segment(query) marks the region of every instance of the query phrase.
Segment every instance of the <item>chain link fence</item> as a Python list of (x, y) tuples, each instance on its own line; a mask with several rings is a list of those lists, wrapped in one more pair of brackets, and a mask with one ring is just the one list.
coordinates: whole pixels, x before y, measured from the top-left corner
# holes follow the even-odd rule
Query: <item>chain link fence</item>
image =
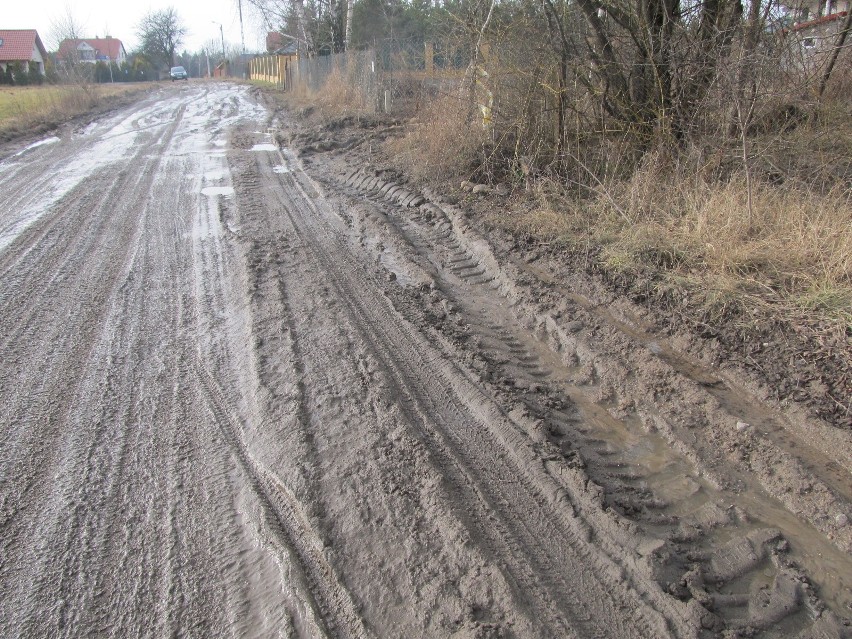
[(309, 58), (293, 56), (258, 56), (248, 63), (248, 75), (250, 79), (273, 83), (298, 95), (311, 95), (321, 92), (345, 99), (346, 103), (362, 110), (402, 114), (416, 112), (428, 100), (442, 93), (458, 92), (470, 63), (470, 56), (463, 48), (446, 43), (386, 39), (375, 43), (371, 49)]

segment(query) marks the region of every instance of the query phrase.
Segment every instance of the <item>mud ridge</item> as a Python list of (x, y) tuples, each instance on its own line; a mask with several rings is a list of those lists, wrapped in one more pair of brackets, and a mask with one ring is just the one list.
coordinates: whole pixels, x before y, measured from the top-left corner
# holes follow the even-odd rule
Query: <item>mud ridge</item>
[[(767, 537), (777, 542), (769, 553), (765, 542), (756, 550), (747, 531), (753, 524), (748, 514), (739, 508), (707, 526), (702, 519), (711, 502), (706, 502), (692, 515), (664, 515), (669, 503), (654, 496), (639, 472), (613, 472), (612, 468), (629, 467), (629, 461), (612, 461), (612, 456), (620, 457), (605, 441), (596, 451), (594, 446), (575, 446), (582, 438), (575, 421), (556, 418), (536, 400), (523, 399), (528, 409), (543, 422), (547, 441), (560, 449), (556, 458), (568, 458), (601, 484), (590, 484), (600, 492), (599, 505), (615, 508), (620, 515), (637, 522), (659, 541), (650, 543), (653, 569), (659, 582), (676, 597), (701, 604), (702, 626), (715, 632), (725, 628), (767, 630), (792, 616), (791, 629), (803, 623), (803, 616), (825, 618), (816, 625), (839, 629), (839, 620), (819, 599), (805, 574), (787, 554), (789, 546), (776, 530)], [(720, 377), (639, 328), (615, 320), (602, 306), (575, 294), (565, 295), (588, 319), (566, 316), (564, 302), (555, 314), (551, 305), (561, 291), (551, 284), (541, 296), (548, 304), (532, 301), (530, 270), (505, 254), (498, 258), (488, 243), (471, 228), (464, 212), (428, 190), (420, 196), (362, 169), (340, 171), (342, 182), (356, 195), (379, 204), (385, 216), (366, 216), (372, 220), (386, 220), (417, 249), (425, 244), (442, 245), (447, 258), (419, 264), (432, 277), (431, 287), (441, 289), (441, 278), (495, 289), (505, 298), (513, 319), (536, 335), (539, 345), (544, 343), (560, 364), (582, 369), (589, 362), (594, 383), (606, 382), (607, 371), (599, 372), (598, 355), (580, 340), (594, 322), (606, 322), (608, 329), (654, 347), (648, 351), (668, 376), (684, 376), (693, 389), (731, 390)], [(707, 477), (714, 478), (712, 489), (731, 490), (731, 477), (707, 462), (707, 453), (685, 445), (675, 433), (660, 428), (657, 404), (641, 413), (632, 397), (629, 411), (643, 431), (659, 432)], [(759, 560), (729, 574), (721, 571), (698, 549), (720, 536), (719, 526), (743, 530), (740, 544)], [(517, 338), (510, 337), (503, 342), (513, 366), (503, 357), (496, 358), (500, 366), (540, 373), (529, 378), (533, 386), (549, 375)], [(750, 573), (755, 584), (750, 594), (731, 596), (722, 594), (726, 583), (737, 580), (742, 588), (742, 575)], [(828, 465), (824, 492), (844, 492), (844, 475)], [(776, 574), (773, 582), (764, 586), (757, 566), (771, 560)], [(493, 329), (494, 324), (471, 331), (464, 330), (458, 338), (465, 340)], [(775, 453), (775, 460), (781, 459), (799, 473), (801, 461)], [(608, 387), (605, 406), (626, 404)], [(754, 400), (733, 393), (739, 407), (754, 405)], [(827, 506), (824, 500), (811, 510), (813, 520)], [(336, 184), (325, 175), (316, 177), (333, 189)], [(786, 503), (801, 507), (802, 502), (781, 496)], [(834, 506), (842, 510), (849, 503), (841, 498)], [(578, 398), (569, 396), (561, 400), (569, 404)], [(765, 414), (766, 408), (754, 408), (754, 413)], [(801, 625), (802, 637), (811, 632)], [(483, 354), (473, 351), (474, 361)], [(605, 408), (609, 420), (612, 408)]]

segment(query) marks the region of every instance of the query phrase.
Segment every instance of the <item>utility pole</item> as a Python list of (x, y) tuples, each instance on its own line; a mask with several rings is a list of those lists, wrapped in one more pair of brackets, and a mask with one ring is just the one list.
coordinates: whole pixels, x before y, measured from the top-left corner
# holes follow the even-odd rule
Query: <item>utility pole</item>
[(225, 48), (223, 30), (223, 24), (216, 21), (211, 21), (212, 23), (217, 24), (220, 28), (220, 32), (222, 52), (222, 57), (224, 61), (225, 58)]
[(238, 0), (238, 5), (240, 24), (241, 38), (242, 54), (245, 55), (245, 47), (244, 32), (243, 23), (242, 4), (242, 0)]
[(220, 28), (220, 32), (222, 51), (222, 70), (223, 76), (225, 71), (225, 48), (223, 30), (223, 24), (216, 21), (211, 21), (212, 23), (217, 24)]

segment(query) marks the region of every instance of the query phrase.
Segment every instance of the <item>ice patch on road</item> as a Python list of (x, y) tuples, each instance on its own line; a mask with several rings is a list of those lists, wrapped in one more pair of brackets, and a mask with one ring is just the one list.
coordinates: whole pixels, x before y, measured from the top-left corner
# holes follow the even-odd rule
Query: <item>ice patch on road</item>
[[(53, 208), (64, 196), (98, 171), (124, 160), (132, 150), (136, 139), (136, 133), (130, 128), (128, 119), (118, 121), (112, 126), (90, 147), (81, 149), (74, 157), (73, 161), (63, 164), (57, 163), (52, 173), (45, 171), (43, 182), (39, 184), (33, 183), (33, 188), (26, 199), (14, 210), (0, 216), (0, 252), (10, 245), (19, 235)], [(53, 143), (44, 141), (40, 145)]]
[[(17, 181), (26, 174), (29, 155), (0, 162), (0, 253), (22, 233), (43, 216), (55, 208), (56, 204), (71, 191), (100, 172), (121, 170), (129, 156), (136, 150), (140, 137), (154, 135), (179, 120), (174, 136), (156, 158), (206, 158), (200, 175), (196, 174), (198, 194), (202, 185), (222, 188), (231, 181), (224, 150), (227, 145), (227, 132), (239, 122), (266, 122), (267, 116), (265, 108), (253, 101), (246, 88), (223, 84), (215, 89), (199, 88), (197, 92), (154, 101), (134, 111), (125, 111), (115, 116), (91, 124), (61, 148), (68, 149), (63, 153), (56, 152), (50, 169), (41, 171), (38, 178), (26, 182), (22, 189)], [(59, 141), (56, 137), (39, 141), (23, 151)], [(215, 193), (221, 197), (233, 194)]]
[(28, 151), (46, 145), (53, 144), (60, 141), (60, 137), (53, 136), (48, 138), (35, 142), (29, 145), (23, 149), (15, 153), (13, 157), (17, 157), (22, 155)]

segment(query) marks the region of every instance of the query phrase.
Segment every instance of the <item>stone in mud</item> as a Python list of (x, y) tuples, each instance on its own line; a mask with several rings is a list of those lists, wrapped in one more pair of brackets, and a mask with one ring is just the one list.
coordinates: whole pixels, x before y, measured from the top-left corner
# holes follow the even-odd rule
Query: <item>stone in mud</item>
[(584, 328), (585, 328), (584, 322), (578, 320), (574, 320), (567, 323), (564, 328), (568, 332), (573, 334), (578, 332)]

